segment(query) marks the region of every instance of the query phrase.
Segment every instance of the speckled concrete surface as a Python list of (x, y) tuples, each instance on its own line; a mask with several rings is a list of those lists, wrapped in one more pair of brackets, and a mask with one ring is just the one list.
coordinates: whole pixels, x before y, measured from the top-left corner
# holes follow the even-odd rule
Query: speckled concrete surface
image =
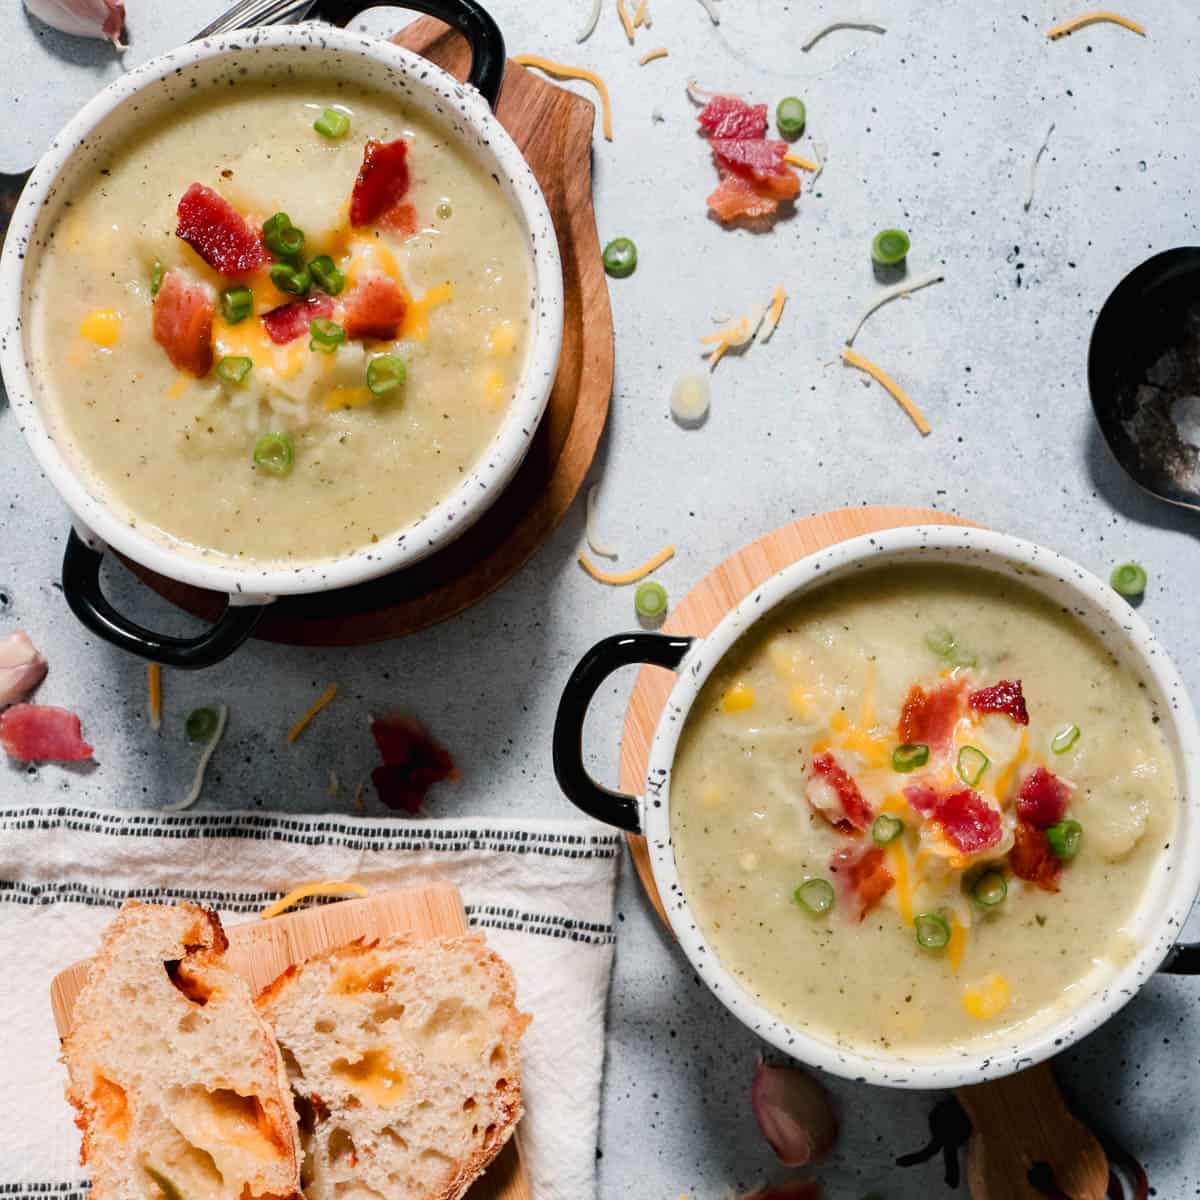
[[(1122, 274), (1153, 251), (1196, 241), (1194, 120), (1199, 93), (1200, 13), (1190, 0), (1144, 0), (1126, 7), (1150, 26), (1147, 39), (1102, 26), (1049, 46), (1040, 31), (1085, 5), (894, 2), (851, 7), (888, 25), (887, 35), (837, 33), (802, 55), (804, 35), (845, 8), (830, 1), (724, 0), (722, 26), (712, 28), (695, 0), (651, 0), (655, 27), (628, 48), (608, 1), (599, 31), (583, 48), (573, 44), (587, 2), (533, 5), (491, 0), (513, 52), (541, 52), (601, 69), (614, 91), (614, 143), (595, 143), (600, 236), (631, 235), (641, 250), (637, 274), (612, 286), (619, 349), (612, 419), (595, 467), (601, 524), (629, 563), (673, 540), (681, 552), (659, 575), (676, 597), (743, 542), (800, 514), (865, 502), (929, 504), (1053, 546), (1105, 576), (1113, 562), (1136, 556), (1152, 576), (1143, 612), (1178, 660), (1194, 692), (1200, 682), (1200, 630), (1194, 618), (1200, 516), (1154, 504), (1117, 473), (1092, 427), (1083, 370), (1094, 313)], [(559, 689), (574, 660), (596, 638), (632, 624), (631, 595), (592, 584), (571, 561), (583, 531), (581, 506), (511, 586), (454, 623), (392, 645), (328, 652), (255, 645), (206, 675), (168, 678), (166, 731), (156, 739), (142, 720), (142, 666), (83, 635), (55, 586), (67, 521), (61, 505), (28, 457), (8, 410), (0, 403), (0, 493), (5, 499), (0, 560), (2, 622), (24, 624), (54, 664), (42, 698), (79, 707), (101, 763), (91, 774), (0, 767), (5, 803), (62, 798), (97, 805), (155, 805), (183, 788), (191, 756), (177, 730), (197, 702), (226, 700), (233, 715), (204, 803), (313, 811), (352, 805), (348, 794), (373, 761), (364, 715), (389, 707), (419, 712), (459, 757), (464, 781), (436, 795), (437, 813), (564, 813), (549, 768), (549, 731)], [(755, 1129), (746, 1098), (757, 1046), (694, 981), (626, 872), (622, 886), (600, 1169), (602, 1197), (708, 1200), (779, 1174)], [(1158, 1196), (1200, 1195), (1200, 981), (1162, 979), (1060, 1063), (1060, 1074), (1079, 1109), (1145, 1160)], [(794, 91), (807, 99), (812, 133), (829, 147), (828, 168), (795, 217), (765, 236), (722, 231), (704, 216), (713, 174), (682, 86), (687, 78), (768, 101)], [(25, 79), (0, 152), (0, 169), (26, 167), (62, 120), (115, 70), (106, 52), (35, 35), (11, 0), (0, 15), (0, 63), (7, 97)], [(830, 1196), (919, 1197), (942, 1189), (938, 1165), (896, 1171), (892, 1158), (923, 1143), (931, 1097), (833, 1084), (845, 1117), (839, 1153), (824, 1173)], [(935, 427), (922, 441), (886, 396), (837, 364), (838, 347), (873, 288), (868, 241), (881, 225), (901, 225), (913, 234), (912, 271), (943, 264), (947, 282), (880, 313), (856, 344), (907, 386)], [(700, 431), (681, 431), (667, 417), (666, 392), (712, 321), (762, 302), (783, 281), (793, 297), (774, 340), (718, 367), (711, 418)], [(222, 0), (127, 0), (134, 32), (131, 63), (179, 41), (222, 9)], [(630, 679), (618, 679), (597, 704), (588, 739), (593, 769), (615, 780), (619, 723)], [(285, 753), (281, 736), (292, 718), (331, 679), (343, 690), (311, 734)], [(187, 626), (114, 569), (113, 594), (151, 620)], [(1057, 122), (1029, 213), (1022, 206), (1029, 160), (1051, 121)], [(667, 45), (671, 57), (639, 69), (638, 53)], [(340, 799), (327, 796), (329, 767), (344, 781)], [(371, 14), (370, 28), (392, 29), (396, 13)]]

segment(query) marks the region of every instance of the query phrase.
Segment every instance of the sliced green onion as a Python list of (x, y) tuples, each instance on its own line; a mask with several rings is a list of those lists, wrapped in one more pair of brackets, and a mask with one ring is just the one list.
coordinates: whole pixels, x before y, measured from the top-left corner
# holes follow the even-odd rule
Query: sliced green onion
[(635, 593), (635, 610), (638, 616), (647, 619), (657, 619), (667, 612), (668, 596), (665, 588), (659, 583), (655, 581), (645, 581), (639, 585)]
[(316, 132), (329, 139), (337, 139), (346, 135), (350, 128), (350, 120), (347, 114), (333, 108), (326, 108), (314, 123), (313, 127)]
[(294, 450), (291, 438), (286, 433), (275, 432), (266, 434), (259, 438), (255, 445), (253, 457), (256, 466), (272, 474), (283, 476), (290, 472), (294, 459)]
[(273, 215), (264, 223), (262, 230), (264, 241), (272, 254), (281, 259), (291, 259), (298, 255), (303, 247), (305, 238), (303, 232), (292, 224), (290, 217), (286, 213), (280, 212)]
[(212, 707), (201, 707), (192, 711), (186, 718), (185, 727), (186, 735), (189, 741), (199, 743), (211, 741), (220, 720), (217, 710)]
[(386, 395), (404, 385), (406, 378), (406, 367), (402, 358), (391, 354), (383, 354), (371, 359), (367, 366), (366, 380), (368, 389), (376, 396)]
[(305, 267), (296, 268), (287, 263), (280, 262), (271, 266), (269, 273), (271, 280), (279, 290), (287, 294), (301, 296), (307, 294), (311, 286), (311, 277)]
[(904, 263), (911, 244), (908, 235), (902, 231), (894, 229), (885, 229), (876, 234), (873, 240), (871, 252), (874, 262), (882, 266), (896, 266)]
[(917, 942), (922, 948), (930, 950), (942, 950), (948, 945), (951, 935), (949, 924), (939, 913), (923, 913), (916, 916), (914, 923), (914, 929)]
[(977, 903), (985, 907), (993, 907), (1004, 901), (1007, 895), (1007, 885), (1004, 875), (996, 871), (987, 871), (977, 879), (972, 888), (972, 894)]
[(328, 353), (334, 353), (339, 345), (347, 339), (343, 327), (330, 319), (317, 317), (310, 322), (310, 349)]
[(161, 287), (164, 275), (164, 269), (161, 261), (156, 259), (153, 264), (150, 279), (150, 292), (152, 297), (156, 296)]
[(1076, 856), (1080, 847), (1083, 830), (1079, 821), (1068, 819), (1050, 826), (1046, 830), (1046, 836), (1051, 850), (1058, 859), (1070, 859)]
[(907, 743), (899, 746), (893, 751), (891, 760), (893, 770), (902, 773), (909, 773), (927, 763), (929, 759), (929, 748), (927, 744), (915, 743)]
[(957, 772), (960, 779), (970, 787), (976, 787), (989, 766), (990, 760), (983, 752), (976, 747), (970, 745), (966, 745), (960, 748), (957, 758)]
[(960, 645), (954, 633), (944, 627), (936, 627), (926, 635), (926, 644), (929, 650), (938, 657), (944, 659), (954, 666), (968, 667), (976, 665), (976, 654)]
[(1051, 742), (1051, 748), (1053, 753), (1061, 755), (1069, 751), (1076, 743), (1081, 735), (1080, 727), (1070, 724), (1055, 734)]
[(872, 841), (878, 846), (885, 846), (897, 840), (902, 834), (905, 828), (904, 822), (897, 817), (887, 814), (882, 814), (875, 818), (871, 828)]
[(224, 290), (220, 297), (220, 306), (222, 315), (229, 324), (236, 324), (250, 316), (253, 310), (253, 297), (249, 287), (240, 286)]
[(318, 288), (330, 295), (338, 295), (343, 289), (345, 285), (345, 276), (336, 266), (332, 258), (326, 254), (315, 258), (308, 264), (308, 271)]
[(792, 140), (800, 136), (804, 129), (806, 121), (806, 107), (802, 100), (794, 96), (789, 96), (780, 101), (776, 110), (776, 123), (781, 137), (788, 140)]
[(813, 915), (822, 915), (831, 910), (835, 901), (834, 889), (827, 880), (820, 878), (810, 878), (796, 888), (794, 892), (794, 899), (801, 908)]
[(249, 357), (241, 356), (227, 356), (220, 359), (216, 366), (216, 373), (223, 382), (235, 386), (242, 384), (250, 373), (254, 363)]
[(603, 266), (608, 275), (617, 278), (624, 278), (632, 274), (637, 265), (638, 255), (635, 243), (630, 238), (620, 237), (609, 242), (605, 247), (603, 253)]
[(1115, 567), (1110, 577), (1110, 583), (1113, 589), (1123, 596), (1130, 597), (1138, 597), (1144, 594), (1148, 580), (1147, 573), (1141, 565), (1134, 562), (1126, 562)]

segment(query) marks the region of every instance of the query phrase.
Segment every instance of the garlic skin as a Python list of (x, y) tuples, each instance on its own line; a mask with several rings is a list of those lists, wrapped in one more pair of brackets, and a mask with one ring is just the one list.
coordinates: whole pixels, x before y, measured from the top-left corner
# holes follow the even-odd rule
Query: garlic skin
[(24, 0), (27, 11), (37, 19), (57, 30), (75, 36), (109, 39), (118, 50), (126, 48), (121, 38), (125, 20), (124, 0)]
[(760, 1061), (755, 1072), (751, 1092), (752, 1109), (761, 1131), (783, 1165), (794, 1168), (806, 1165), (821, 1157), (831, 1149), (837, 1137), (838, 1125), (828, 1093), (817, 1079), (796, 1067), (771, 1065)]

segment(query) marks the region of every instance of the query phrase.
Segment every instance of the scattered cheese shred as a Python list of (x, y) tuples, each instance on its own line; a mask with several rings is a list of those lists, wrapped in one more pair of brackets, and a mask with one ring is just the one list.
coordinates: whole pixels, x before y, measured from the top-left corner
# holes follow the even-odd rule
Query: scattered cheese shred
[(953, 971), (957, 973), (960, 967), (965, 950), (967, 938), (967, 930), (955, 916), (951, 915), (950, 920), (951, 933), (949, 942), (946, 948), (946, 957)]
[(150, 726), (156, 732), (161, 729), (162, 706), (162, 679), (161, 666), (157, 663), (148, 663), (147, 668), (147, 709)]
[(217, 724), (212, 737), (200, 757), (192, 783), (187, 793), (178, 801), (163, 806), (159, 811), (172, 812), (185, 810), (195, 803), (202, 791), (207, 767), (217, 746), (221, 740), (227, 723), (228, 709), (223, 703), (215, 706), (217, 713)]
[(763, 342), (769, 340), (778, 324), (788, 297), (786, 290), (781, 283), (774, 290), (763, 324), (759, 340)]
[(877, 366), (846, 346), (842, 352), (843, 361), (848, 365), (858, 368), (868, 374), (887, 390), (908, 415), (922, 435), (926, 436), (931, 432), (931, 428), (920, 410), (894, 380)]
[(895, 880), (897, 905), (902, 919), (906, 926), (911, 926), (913, 919), (913, 901), (907, 852), (901, 841), (897, 840), (888, 847), (891, 872)]
[(939, 269), (935, 269), (897, 285), (878, 294), (863, 313), (850, 336), (845, 340), (848, 346), (852, 345), (868, 318), (879, 308), (893, 300), (944, 280), (944, 272)]
[(1041, 157), (1048, 147), (1049, 140), (1055, 129), (1055, 123), (1051, 122), (1044, 138), (1031, 160), (1028, 173), (1027, 188), (1023, 206), (1026, 212), (1030, 209), (1034, 198), (1036, 181), (1037, 168)]
[(639, 65), (644, 66), (653, 61), (667, 57), (670, 51), (665, 47), (659, 47), (646, 52), (639, 60)]
[(1046, 31), (1046, 37), (1050, 40), (1056, 40), (1087, 26), (1098, 23), (1110, 23), (1118, 25), (1140, 36), (1146, 36), (1145, 27), (1141, 24), (1112, 11), (1102, 10), (1093, 10), (1059, 24)]
[(618, 551), (610, 545), (602, 541), (596, 532), (594, 508), (598, 485), (592, 485), (587, 492), (585, 504), (585, 540), (594, 554), (606, 558), (615, 559), (619, 557)]
[(293, 889), (260, 912), (260, 919), (270, 919), (279, 915), (303, 900), (315, 896), (352, 895), (363, 899), (369, 893), (365, 886), (351, 881), (339, 880), (324, 880), (301, 885)]
[(715, 0), (698, 0), (714, 25), (719, 25), (720, 21), (720, 16), (716, 6)]
[(635, 40), (635, 32), (632, 20), (626, 5), (626, 0), (617, 0), (617, 11), (624, 31), (628, 41), (632, 45)]
[(784, 157), (784, 161), (789, 164), (803, 170), (816, 173), (820, 170), (820, 164), (814, 161), (789, 152)]
[(335, 698), (339, 686), (335, 683), (330, 685), (289, 730), (287, 734), (287, 744), (292, 744), (301, 735), (317, 714)]
[(597, 568), (581, 551), (578, 555), (578, 560), (586, 572), (598, 582), (614, 586), (621, 586), (640, 581), (673, 557), (675, 553), (675, 547), (669, 544), (640, 566), (624, 573), (608, 573)]
[(590, 37), (597, 27), (602, 11), (602, 0), (593, 0), (592, 8), (587, 21), (584, 27), (576, 38), (577, 44), (583, 43)]
[(515, 56), (513, 60), (523, 66), (537, 69), (557, 78), (581, 80), (590, 84), (595, 88), (600, 98), (602, 111), (602, 125), (605, 140), (613, 141), (611, 105), (608, 89), (602, 78), (594, 72), (587, 69), (565, 65), (539, 55), (528, 54)]
[(714, 369), (727, 351), (748, 345), (755, 337), (766, 314), (766, 307), (759, 305), (749, 315), (738, 318), (722, 328), (700, 338), (702, 346), (708, 347), (701, 353), (709, 357), (710, 369)]
[(651, 23), (650, 17), (648, 11), (648, 4), (649, 0), (640, 0), (634, 13), (633, 20), (634, 27), (638, 28), (643, 26), (650, 27)]
[(880, 34), (886, 33), (886, 28), (873, 23), (854, 20), (840, 19), (831, 22), (814, 32), (801, 47), (802, 52), (808, 52), (813, 46), (831, 32), (845, 29), (872, 32)]

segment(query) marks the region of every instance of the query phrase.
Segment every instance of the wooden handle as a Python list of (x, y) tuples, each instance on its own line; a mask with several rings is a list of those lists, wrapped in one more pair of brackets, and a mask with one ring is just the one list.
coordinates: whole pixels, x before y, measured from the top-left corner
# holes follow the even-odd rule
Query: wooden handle
[(1004, 1079), (957, 1090), (957, 1097), (972, 1121), (973, 1129), (967, 1148), (966, 1178), (972, 1200), (1045, 1200), (1046, 1196), (1083, 1200), (1105, 1200), (1110, 1172), (1107, 1156), (1097, 1139), (1069, 1110), (1047, 1063)]

